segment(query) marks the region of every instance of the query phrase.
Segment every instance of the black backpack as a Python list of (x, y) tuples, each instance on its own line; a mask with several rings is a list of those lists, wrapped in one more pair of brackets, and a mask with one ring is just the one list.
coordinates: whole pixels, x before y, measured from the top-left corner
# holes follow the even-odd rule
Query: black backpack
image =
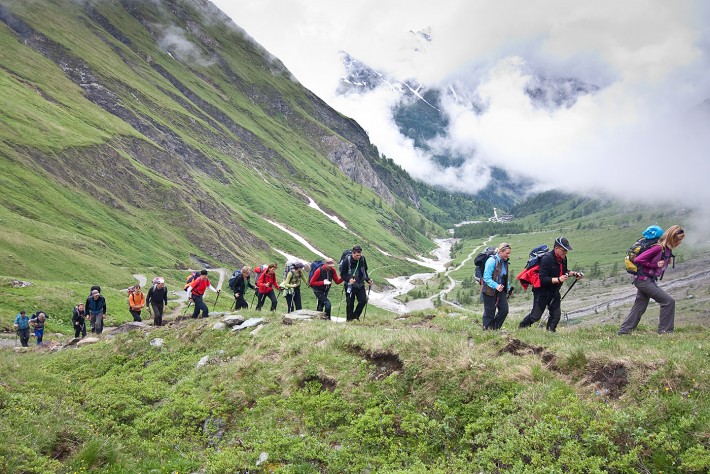
[(542, 256), (550, 251), (549, 247), (545, 244), (536, 247), (531, 250), (529, 254), (529, 258), (524, 269), (528, 269), (540, 264)]
[(283, 281), (286, 281), (287, 278), (289, 273), (295, 270), (295, 265), (300, 262), (296, 261), (287, 261), (285, 265), (283, 276)]
[(484, 271), (486, 261), (495, 253), (495, 247), (486, 247), (483, 252), (479, 253), (474, 259), (475, 270), (474, 271), (474, 278), (480, 283), (482, 279)]
[(234, 292), (236, 292), (236, 290), (234, 284), (235, 284), (238, 277), (242, 275), (241, 270), (237, 270), (233, 271), (232, 275), (229, 280), (228, 283), (229, 288)]
[(310, 286), (310, 282), (316, 270), (320, 268), (326, 263), (322, 260), (318, 260), (311, 263), (311, 267), (310, 269), (308, 281), (308, 285)]

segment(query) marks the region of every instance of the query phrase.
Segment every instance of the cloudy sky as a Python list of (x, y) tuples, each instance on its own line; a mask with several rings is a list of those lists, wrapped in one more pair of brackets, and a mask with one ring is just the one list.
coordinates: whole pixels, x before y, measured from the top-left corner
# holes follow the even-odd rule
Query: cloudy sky
[[(286, 65), (299, 81), (344, 114), (354, 117), (368, 132), (374, 145), (416, 177), (454, 189), (475, 190), (485, 186), (490, 165), (500, 166), (519, 177), (534, 176), (543, 187), (558, 186), (577, 192), (609, 194), (630, 199), (661, 198), (710, 202), (707, 158), (710, 153), (710, 102), (705, 104), (705, 114), (697, 113), (699, 105), (710, 98), (710, 4), (701, 0), (644, 0), (580, 2), (561, 0), (501, 0), (494, 2), (475, 0), (358, 0), (213, 0), (232, 20)], [(460, 168), (440, 169), (398, 132), (389, 110), (399, 96), (387, 85), (362, 95), (336, 95), (336, 89), (344, 73), (341, 50), (397, 81), (412, 80), (429, 87), (457, 86), (458, 96), (446, 99), (441, 107), (451, 123), (441, 144), (469, 158)], [(572, 78), (600, 88), (595, 93), (582, 96), (571, 106), (553, 109), (536, 106), (523, 89), (533, 77)], [(477, 112), (461, 93), (486, 106)], [(432, 41), (423, 41), (412, 31), (427, 31)]]

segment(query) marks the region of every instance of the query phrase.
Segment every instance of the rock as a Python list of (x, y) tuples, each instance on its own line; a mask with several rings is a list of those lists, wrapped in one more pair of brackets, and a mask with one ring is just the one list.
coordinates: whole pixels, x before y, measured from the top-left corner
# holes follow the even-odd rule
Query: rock
[(85, 345), (92, 344), (96, 343), (100, 341), (100, 338), (96, 337), (86, 337), (77, 342), (77, 347), (83, 346)]
[(18, 353), (23, 352), (27, 352), (29, 348), (27, 347), (23, 347), (19, 346), (21, 347), (15, 347), (13, 348), (14, 352)]
[(215, 322), (212, 327), (213, 330), (224, 330), (227, 326), (225, 323), (221, 322)]
[(19, 280), (14, 280), (9, 284), (14, 288), (21, 288), (31, 286), (33, 286), (33, 283), (31, 282)]
[(242, 324), (245, 320), (245, 318), (241, 315), (231, 315), (223, 318), (223, 321), (226, 326), (231, 327)]
[(265, 326), (261, 325), (260, 325), (255, 328), (255, 329), (250, 332), (250, 335), (255, 335)]
[(256, 465), (258, 466), (268, 460), (268, 453), (264, 452), (261, 452), (257, 461), (256, 460)]
[(196, 368), (199, 368), (205, 366), (209, 361), (209, 356), (205, 355), (207, 356), (203, 356), (198, 362), (196, 366)]
[(243, 323), (233, 328), (232, 331), (240, 331), (248, 328), (257, 326), (263, 323), (264, 323), (264, 318), (250, 318)]
[(126, 333), (134, 330), (143, 329), (148, 329), (151, 327), (144, 322), (136, 322), (134, 321), (132, 322), (125, 323), (121, 325), (110, 331), (113, 334), (117, 334)]
[(154, 347), (160, 347), (163, 345), (164, 341), (164, 339), (160, 338), (155, 338), (150, 341), (150, 345)]
[(64, 344), (64, 348), (76, 345), (81, 339), (79, 338), (72, 338), (71, 340)]

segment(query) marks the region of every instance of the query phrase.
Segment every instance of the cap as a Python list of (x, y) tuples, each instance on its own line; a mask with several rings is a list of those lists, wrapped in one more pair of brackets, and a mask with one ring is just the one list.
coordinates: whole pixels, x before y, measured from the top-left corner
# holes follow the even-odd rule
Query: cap
[(663, 235), (663, 230), (660, 226), (656, 225), (651, 225), (642, 233), (645, 238), (648, 239), (652, 239), (659, 238)]
[(572, 246), (569, 243), (568, 239), (562, 236), (559, 236), (555, 241), (555, 245), (563, 248), (568, 251), (569, 251), (573, 250)]
[(97, 295), (100, 294), (99, 290), (98, 290), (95, 289), (91, 291), (92, 296), (93, 295)]
[(200, 271), (200, 275), (207, 275), (208, 273), (209, 272), (205, 269), (203, 269)]
[(298, 262), (294, 264), (294, 268), (298, 269), (302, 269), (304, 266), (304, 264), (300, 262)]

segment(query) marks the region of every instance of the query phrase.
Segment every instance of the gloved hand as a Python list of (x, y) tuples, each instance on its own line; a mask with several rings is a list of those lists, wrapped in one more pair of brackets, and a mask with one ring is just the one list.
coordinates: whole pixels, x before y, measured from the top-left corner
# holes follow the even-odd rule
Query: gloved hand
[(332, 282), (328, 279), (324, 279), (323, 282), (324, 285), (330, 285), (331, 283)]

